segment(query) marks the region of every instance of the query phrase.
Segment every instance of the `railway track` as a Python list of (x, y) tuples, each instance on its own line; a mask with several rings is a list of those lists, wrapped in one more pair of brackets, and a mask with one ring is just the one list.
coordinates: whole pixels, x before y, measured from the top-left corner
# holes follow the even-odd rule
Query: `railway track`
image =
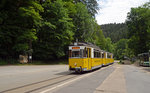
[(29, 93), (34, 92), (47, 87), (54, 86), (58, 84), (66, 81), (74, 78), (78, 77), (79, 75), (72, 73), (65, 75), (54, 78), (49, 79), (42, 81), (30, 84), (22, 86), (16, 88), (10, 89), (0, 92), (1, 93)]
[[(93, 73), (85, 72), (85, 73), (80, 75), (80, 74), (71, 73), (67, 74), (57, 77), (53, 78), (38, 82), (30, 84), (29, 84), (22, 86), (6, 90), (2, 91), (0, 91), (0, 93), (46, 93), (45, 91), (54, 89), (56, 87), (57, 89), (59, 85), (59, 87), (70, 83), (71, 82), (75, 82), (73, 81), (78, 80), (82, 78), (86, 77), (99, 71), (101, 71), (103, 69), (107, 69), (106, 68), (102, 68), (102, 69), (101, 70), (97, 69), (93, 70), (94, 71)], [(9, 84), (12, 85), (13, 87), (13, 84)]]

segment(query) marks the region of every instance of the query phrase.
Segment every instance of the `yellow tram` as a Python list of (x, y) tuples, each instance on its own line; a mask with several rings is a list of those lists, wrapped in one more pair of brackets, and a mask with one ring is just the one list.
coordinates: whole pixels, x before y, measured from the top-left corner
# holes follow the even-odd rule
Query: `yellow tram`
[(99, 68), (103, 66), (105, 66), (113, 63), (114, 62), (113, 55), (112, 53), (106, 52), (102, 50), (97, 46), (94, 45), (90, 43), (82, 42), (75, 42), (75, 43), (69, 46), (69, 70), (79, 72), (85, 71), (89, 71), (94, 69)]

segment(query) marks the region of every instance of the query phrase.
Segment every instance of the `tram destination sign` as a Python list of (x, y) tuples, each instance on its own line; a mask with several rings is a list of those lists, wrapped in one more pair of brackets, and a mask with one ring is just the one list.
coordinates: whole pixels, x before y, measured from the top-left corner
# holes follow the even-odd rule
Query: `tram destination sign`
[(72, 49), (80, 49), (80, 47), (72, 47)]

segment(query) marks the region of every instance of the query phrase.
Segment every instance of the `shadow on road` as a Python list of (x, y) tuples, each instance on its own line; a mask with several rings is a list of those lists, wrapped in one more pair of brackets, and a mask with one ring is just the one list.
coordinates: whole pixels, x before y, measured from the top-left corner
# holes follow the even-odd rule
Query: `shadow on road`
[(69, 71), (65, 71), (63, 72), (57, 73), (54, 75), (66, 75), (73, 74)]
[[(73, 71), (66, 71), (54, 74), (57, 75), (79, 75), (91, 73), (95, 71), (108, 66), (109, 65), (106, 66), (102, 66), (104, 67), (97, 68), (93, 70), (87, 71), (83, 71), (85, 72), (80, 73)], [(112, 65), (112, 64), (111, 63), (111, 65)]]

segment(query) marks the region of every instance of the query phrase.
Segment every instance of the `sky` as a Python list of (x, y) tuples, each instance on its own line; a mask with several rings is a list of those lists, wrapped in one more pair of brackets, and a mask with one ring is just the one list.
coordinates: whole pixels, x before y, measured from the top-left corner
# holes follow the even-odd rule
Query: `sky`
[(97, 0), (100, 8), (100, 10), (99, 10), (97, 15), (96, 16), (97, 23), (100, 25), (102, 24), (113, 23), (121, 23), (125, 22), (125, 21), (127, 17), (127, 13), (130, 12), (131, 7), (137, 7), (144, 4), (145, 3), (149, 1), (150, 1), (150, 0)]

